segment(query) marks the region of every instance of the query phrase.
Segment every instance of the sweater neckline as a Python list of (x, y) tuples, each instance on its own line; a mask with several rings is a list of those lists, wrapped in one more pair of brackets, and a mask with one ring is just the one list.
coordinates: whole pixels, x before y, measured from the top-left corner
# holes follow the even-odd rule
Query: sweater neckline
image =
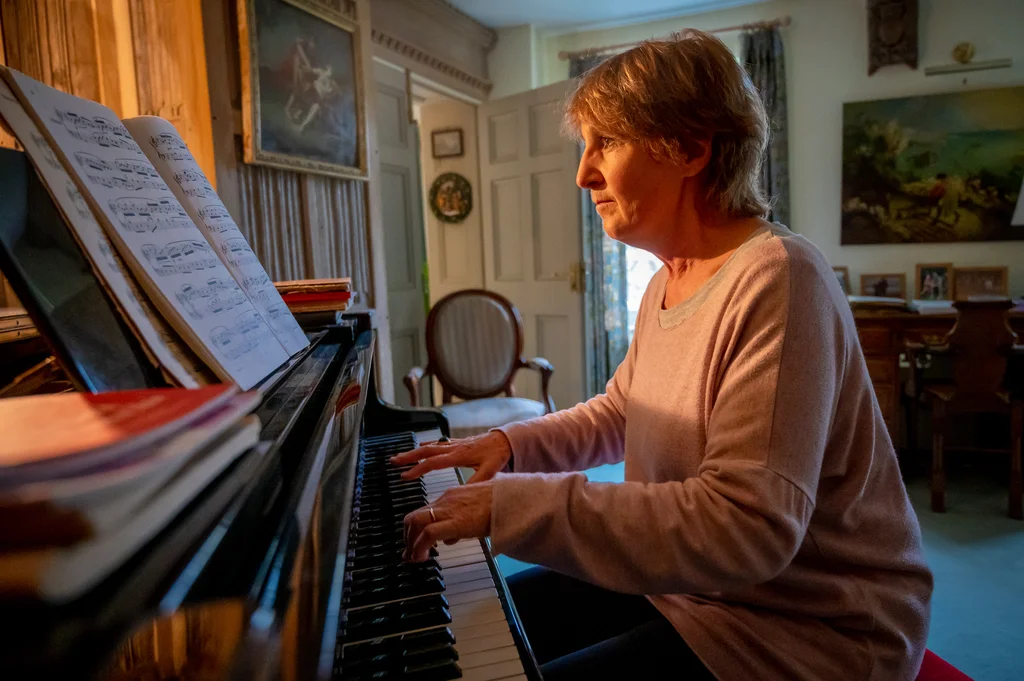
[(760, 227), (752, 232), (743, 243), (739, 246), (719, 269), (687, 299), (668, 309), (663, 308), (667, 283), (667, 274), (662, 277), (657, 296), (658, 314), (660, 328), (667, 330), (677, 326), (690, 317), (701, 307), (713, 291), (726, 275), (735, 265), (738, 255), (748, 249), (754, 244), (759, 243), (775, 235), (778, 227), (783, 227), (777, 223), (772, 223)]

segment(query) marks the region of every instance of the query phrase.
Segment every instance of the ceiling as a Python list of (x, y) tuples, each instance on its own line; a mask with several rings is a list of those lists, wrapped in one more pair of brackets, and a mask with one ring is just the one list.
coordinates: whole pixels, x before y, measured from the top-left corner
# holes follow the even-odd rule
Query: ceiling
[(446, 0), (451, 4), (483, 24), (496, 28), (526, 24), (533, 24), (539, 28), (565, 31), (603, 28), (696, 13), (761, 2), (766, 0)]

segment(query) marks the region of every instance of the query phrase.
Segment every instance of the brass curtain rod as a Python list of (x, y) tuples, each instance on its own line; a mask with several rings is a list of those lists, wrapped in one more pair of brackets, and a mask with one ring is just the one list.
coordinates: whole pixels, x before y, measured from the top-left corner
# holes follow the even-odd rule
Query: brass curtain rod
[[(791, 19), (788, 15), (774, 20), (761, 21), (729, 26), (706, 31), (708, 33), (719, 33), (777, 27), (785, 27), (791, 25)], [(576, 51), (561, 51), (557, 54), (560, 60), (567, 60), (575, 57), (599, 54), (604, 52), (628, 49), (636, 46), (640, 42), (631, 42)], [(680, 32), (673, 32), (669, 38), (673, 38)]]

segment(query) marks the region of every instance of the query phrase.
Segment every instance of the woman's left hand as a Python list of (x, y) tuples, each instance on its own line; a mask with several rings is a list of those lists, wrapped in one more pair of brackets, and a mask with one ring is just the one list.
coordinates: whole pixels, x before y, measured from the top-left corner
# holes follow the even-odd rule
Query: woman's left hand
[(489, 535), (491, 526), (492, 482), (487, 481), (451, 488), (430, 505), (411, 512), (404, 519), (405, 548), (403, 559), (410, 562), (423, 562), (429, 557), (429, 551), (439, 540), (451, 545), (463, 538), (477, 538)]

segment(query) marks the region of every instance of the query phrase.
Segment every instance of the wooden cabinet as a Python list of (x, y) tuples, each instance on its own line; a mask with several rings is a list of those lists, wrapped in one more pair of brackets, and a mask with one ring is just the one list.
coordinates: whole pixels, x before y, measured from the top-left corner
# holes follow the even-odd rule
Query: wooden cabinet
[[(902, 388), (899, 361), (906, 340), (930, 343), (937, 343), (952, 329), (956, 318), (955, 314), (927, 315), (905, 312), (857, 310), (854, 314), (858, 335), (867, 366), (883, 416), (891, 438), (896, 446), (900, 447), (900, 435), (904, 426), (901, 405)], [(1011, 314), (1011, 328), (1024, 339), (1024, 314)]]

